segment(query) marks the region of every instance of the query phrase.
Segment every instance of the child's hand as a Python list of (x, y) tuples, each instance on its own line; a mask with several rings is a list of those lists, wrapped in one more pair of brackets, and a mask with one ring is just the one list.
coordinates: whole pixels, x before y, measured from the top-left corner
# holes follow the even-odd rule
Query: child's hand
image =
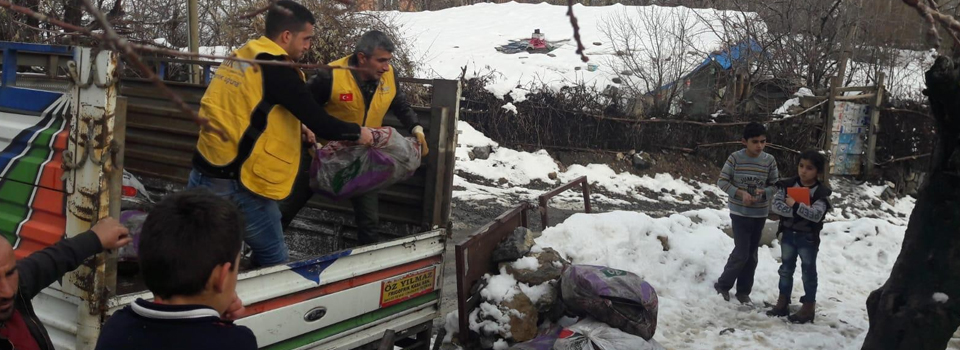
[(236, 320), (243, 317), (245, 313), (245, 309), (241, 300), (236, 294), (232, 303), (228, 307), (221, 318), (231, 321)]
[(789, 197), (786, 197), (785, 201), (788, 206), (794, 206), (796, 202), (793, 198), (788, 196)]
[(755, 204), (756, 200), (752, 195), (745, 191), (741, 190), (740, 190), (743, 203), (746, 205), (750, 205)]

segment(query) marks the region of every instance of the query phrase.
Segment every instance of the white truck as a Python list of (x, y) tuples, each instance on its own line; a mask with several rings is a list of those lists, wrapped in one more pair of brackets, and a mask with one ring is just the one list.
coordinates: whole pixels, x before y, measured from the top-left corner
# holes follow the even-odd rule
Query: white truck
[[(98, 219), (119, 214), (122, 191), (121, 178), (124, 169), (163, 190), (176, 190), (185, 184), (199, 128), (148, 82), (123, 75), (118, 53), (87, 48), (0, 42), (4, 57), (0, 71), (0, 233), (14, 244), (16, 256), (22, 257), (64, 238), (83, 232)], [(292, 259), (287, 265), (241, 271), (237, 289), (249, 314), (236, 322), (254, 331), (261, 349), (347, 349), (375, 347), (388, 329), (396, 332), (396, 345), (409, 349), (429, 349), (433, 320), (439, 316), (443, 256), (448, 234), (457, 117), (460, 89), (459, 81), (400, 79), (402, 84), (422, 84), (433, 93), (430, 107), (417, 108), (432, 151), (414, 177), (381, 192), (381, 220), (388, 240), (374, 245), (348, 247), (355, 236), (349, 204), (330, 202), (316, 196), (288, 233)], [(43, 291), (33, 302), (57, 349), (93, 349), (102, 325), (113, 313), (138, 298), (152, 299), (137, 275), (118, 273), (116, 251), (93, 257), (77, 270)], [(168, 82), (169, 86), (193, 108), (197, 108), (205, 85)], [(174, 65), (200, 65), (206, 78), (217, 61), (152, 60), (159, 73)], [(400, 125), (396, 119), (388, 116), (386, 125)]]

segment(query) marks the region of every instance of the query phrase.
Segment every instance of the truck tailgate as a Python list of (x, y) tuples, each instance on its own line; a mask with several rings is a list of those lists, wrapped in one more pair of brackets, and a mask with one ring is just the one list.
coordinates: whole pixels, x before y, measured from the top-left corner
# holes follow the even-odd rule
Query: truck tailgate
[[(345, 250), (312, 259), (241, 273), (236, 290), (246, 306), (247, 315), (235, 323), (249, 327), (258, 338), (258, 347), (272, 349), (296, 349), (308, 346), (329, 349), (350, 348), (380, 339), (386, 329), (403, 329), (432, 320), (438, 316), (444, 245), (446, 233), (441, 229), (377, 244)], [(138, 298), (152, 298), (149, 292), (116, 297), (111, 303), (111, 313)]]

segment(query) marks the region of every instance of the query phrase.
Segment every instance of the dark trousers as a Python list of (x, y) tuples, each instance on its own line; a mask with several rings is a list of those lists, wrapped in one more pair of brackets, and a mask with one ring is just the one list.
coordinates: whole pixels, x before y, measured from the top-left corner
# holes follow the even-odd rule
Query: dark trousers
[[(278, 203), (281, 214), (281, 223), (284, 230), (288, 227), (299, 212), (312, 197), (314, 193), (310, 188), (309, 170), (312, 158), (308, 151), (309, 145), (304, 145), (300, 163), (300, 168), (294, 183), (292, 191), (289, 197)], [(350, 199), (355, 213), (355, 222), (358, 228), (357, 238), (360, 245), (372, 244), (379, 241), (379, 236), (376, 231), (379, 227), (378, 192), (374, 191)]]
[(753, 285), (756, 268), (758, 264), (758, 251), (761, 235), (765, 222), (765, 218), (749, 218), (731, 214), (735, 246), (716, 285), (720, 290), (730, 290), (736, 281), (737, 295), (750, 295)]

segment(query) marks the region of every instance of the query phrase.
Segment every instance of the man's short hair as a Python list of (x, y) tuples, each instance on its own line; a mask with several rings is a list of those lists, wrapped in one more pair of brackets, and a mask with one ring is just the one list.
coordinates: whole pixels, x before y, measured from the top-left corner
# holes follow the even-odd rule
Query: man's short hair
[(355, 48), (355, 53), (363, 53), (367, 56), (371, 56), (376, 49), (379, 48), (385, 51), (392, 53), (395, 51), (396, 47), (390, 38), (383, 32), (376, 30), (371, 30), (362, 35)]
[(767, 136), (767, 131), (765, 127), (761, 123), (755, 122), (751, 122), (744, 127), (743, 135), (743, 139), (748, 140), (755, 137), (763, 136)]
[(245, 228), (241, 213), (233, 203), (204, 188), (196, 188), (169, 195), (151, 209), (142, 227), (139, 246), (139, 262), (144, 281), (148, 289), (161, 298), (197, 295), (203, 291), (214, 268), (225, 263), (235, 264), (241, 249), (241, 234)]
[[(296, 2), (288, 0), (281, 0), (276, 2), (274, 6), (269, 9), (266, 16), (265, 25), (265, 36), (272, 39), (277, 37), (285, 31), (289, 31), (295, 33), (301, 31), (307, 23), (316, 25), (316, 19), (307, 8)], [(277, 10), (276, 6), (286, 10), (286, 11)]]
[(811, 149), (803, 152), (800, 156), (799, 160), (807, 160), (817, 169), (818, 175), (823, 173), (825, 171), (826, 157), (822, 154), (820, 150)]

